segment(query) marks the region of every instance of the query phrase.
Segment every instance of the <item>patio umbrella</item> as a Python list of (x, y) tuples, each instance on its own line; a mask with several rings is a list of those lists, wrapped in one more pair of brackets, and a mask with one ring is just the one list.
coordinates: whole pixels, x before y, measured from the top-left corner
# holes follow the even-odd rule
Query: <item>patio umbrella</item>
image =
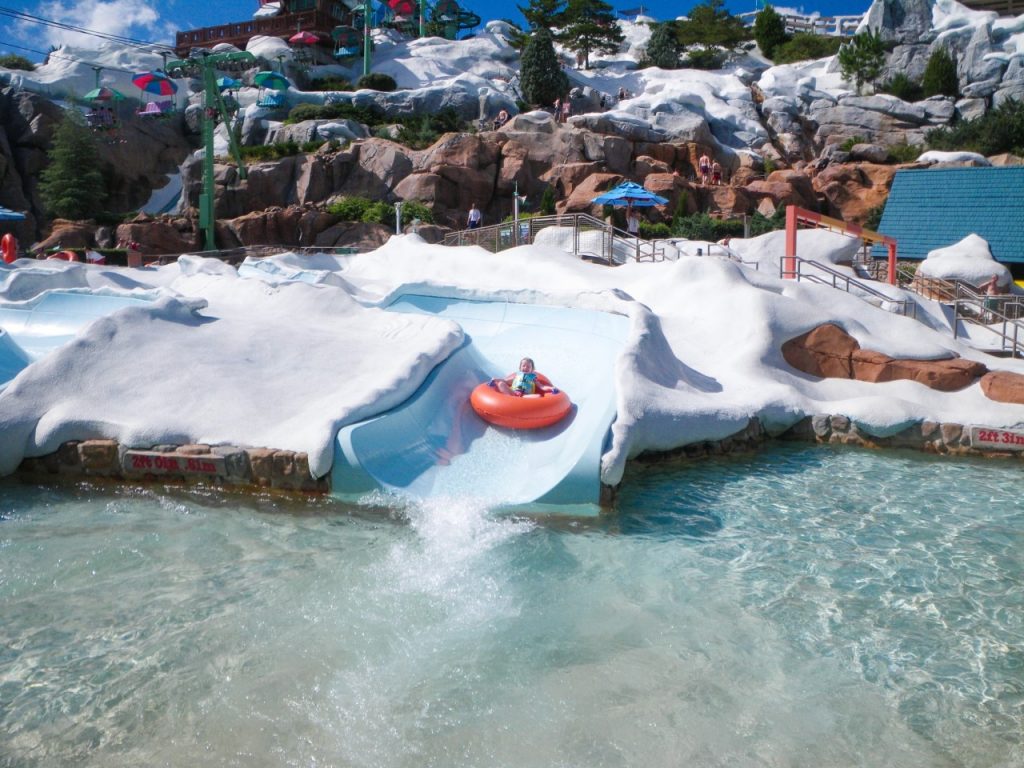
[(256, 74), (253, 79), (255, 84), (260, 87), (278, 91), (285, 90), (290, 86), (289, 80), (279, 73), (274, 71), (261, 71)]
[(226, 90), (231, 90), (239, 88), (241, 85), (240, 81), (227, 76), (220, 76), (216, 81), (219, 90), (223, 91)]
[(143, 91), (163, 96), (171, 96), (177, 92), (178, 86), (167, 76), (158, 72), (146, 72), (134, 76), (131, 81)]
[(305, 45), (313, 45), (319, 43), (319, 36), (308, 31), (302, 30), (293, 35), (289, 38), (288, 42), (292, 44)]
[(24, 220), (26, 217), (24, 213), (17, 212), (7, 208), (0, 206), (0, 221), (17, 221)]
[(83, 98), (90, 101), (119, 101), (125, 99), (124, 95), (118, 91), (104, 86), (92, 90), (86, 93)]
[(412, 16), (416, 10), (417, 6), (414, 0), (385, 0), (388, 6), (396, 16)]
[(667, 204), (668, 200), (649, 191), (634, 182), (625, 182), (591, 200), (592, 203), (605, 205), (643, 207), (650, 207)]

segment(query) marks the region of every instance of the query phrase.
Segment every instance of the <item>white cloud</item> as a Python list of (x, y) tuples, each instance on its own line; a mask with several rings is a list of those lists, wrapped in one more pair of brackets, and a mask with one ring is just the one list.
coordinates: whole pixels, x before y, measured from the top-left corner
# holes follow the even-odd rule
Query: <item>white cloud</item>
[[(65, 4), (58, 2), (39, 5), (37, 13), (40, 17), (72, 26), (105, 34), (126, 36), (144, 40), (166, 36), (161, 26), (158, 12), (141, 0), (114, 0), (110, 2), (88, 0), (84, 2)], [(95, 45), (96, 38), (88, 34), (44, 25), (32, 24), (23, 26), (23, 30), (30, 26), (32, 41), (46, 45)]]

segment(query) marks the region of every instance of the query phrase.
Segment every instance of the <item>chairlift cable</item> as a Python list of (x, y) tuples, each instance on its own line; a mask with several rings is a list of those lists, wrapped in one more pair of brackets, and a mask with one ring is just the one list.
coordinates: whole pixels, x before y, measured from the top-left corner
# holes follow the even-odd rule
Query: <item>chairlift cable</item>
[(37, 16), (18, 10), (0, 6), (0, 16), (6, 16), (21, 21), (38, 24), (77, 33), (96, 37), (102, 39), (138, 48), (156, 46), (162, 46), (169, 47), (164, 43), (158, 43), (125, 36), (101, 32)]

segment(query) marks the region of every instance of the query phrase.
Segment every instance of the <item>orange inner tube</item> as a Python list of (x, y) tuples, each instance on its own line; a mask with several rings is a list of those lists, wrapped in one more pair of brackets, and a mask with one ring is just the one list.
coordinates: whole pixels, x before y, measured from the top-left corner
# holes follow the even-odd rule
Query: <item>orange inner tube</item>
[(0, 249), (4, 262), (11, 263), (17, 259), (17, 242), (13, 234), (7, 233), (0, 239)]
[[(563, 419), (571, 410), (572, 404), (566, 392), (551, 393), (520, 397), (501, 393), (498, 389), (485, 382), (475, 387), (471, 394), (470, 402), (475, 412), (486, 421), (494, 425), (516, 429), (535, 429), (551, 425)], [(550, 381), (539, 373), (537, 377), (538, 382), (550, 386)]]
[(63, 260), (71, 262), (78, 262), (78, 257), (74, 251), (64, 250), (46, 257), (50, 260)]

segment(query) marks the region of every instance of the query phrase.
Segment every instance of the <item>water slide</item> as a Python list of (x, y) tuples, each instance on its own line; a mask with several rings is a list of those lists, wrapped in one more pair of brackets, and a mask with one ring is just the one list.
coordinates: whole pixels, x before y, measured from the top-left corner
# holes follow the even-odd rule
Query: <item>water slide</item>
[(149, 303), (147, 299), (119, 296), (107, 296), (81, 292), (48, 291), (42, 294), (36, 299), (22, 303), (0, 303), (0, 389), (29, 364), (74, 338), (83, 328), (99, 318), (110, 314), (124, 307)]
[[(387, 307), (390, 311), (431, 314), (458, 322), (467, 337), (461, 348), (435, 368), (411, 399), (378, 417), (343, 428), (337, 436), (331, 477), (334, 496), (354, 499), (378, 489), (416, 498), (474, 498), (495, 507), (542, 509), (549, 505), (580, 513), (594, 513), (600, 494), (599, 470), (601, 457), (615, 413), (614, 365), (629, 332), (629, 318), (600, 312), (537, 305), (467, 301), (406, 294)], [(487, 425), (469, 406), (469, 394), (480, 382), (513, 371), (523, 356), (533, 357), (539, 369), (572, 398), (574, 408), (562, 422), (537, 430), (513, 430)]]

